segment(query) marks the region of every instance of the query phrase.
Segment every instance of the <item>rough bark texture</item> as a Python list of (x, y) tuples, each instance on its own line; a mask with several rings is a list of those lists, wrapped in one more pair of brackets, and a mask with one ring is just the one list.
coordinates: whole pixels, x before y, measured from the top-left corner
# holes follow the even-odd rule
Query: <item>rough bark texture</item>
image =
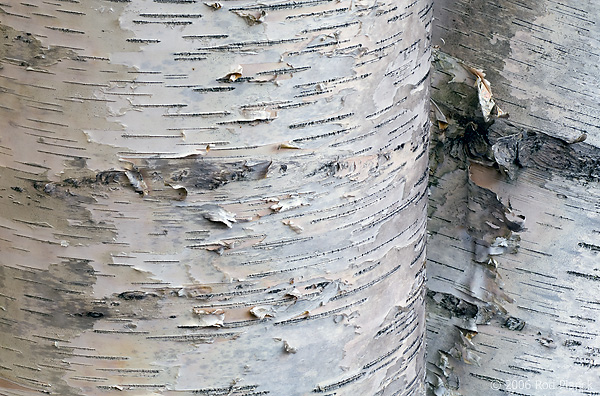
[[(438, 48), (433, 61), (432, 93), (435, 124), (432, 135), (428, 255), (428, 378), (431, 395), (599, 395), (598, 360), (598, 268), (600, 249), (600, 193), (598, 187), (600, 161), (598, 114), (599, 4), (592, 1), (521, 1), (493, 2), (476, 0), (465, 2), (443, 1), (435, 5), (434, 42)], [(507, 119), (484, 120), (473, 67), (484, 71), (497, 107), (511, 115)]]
[(193, 0), (70, 1), (3, 2), (1, 6), (0, 77), (0, 288), (0, 391), (4, 395), (189, 394), (224, 395), (409, 395), (422, 393), (424, 373), (424, 279), (427, 173), (430, 38), (432, 7), (430, 0), (373, 2), (316, 0), (287, 2), (197, 2)]

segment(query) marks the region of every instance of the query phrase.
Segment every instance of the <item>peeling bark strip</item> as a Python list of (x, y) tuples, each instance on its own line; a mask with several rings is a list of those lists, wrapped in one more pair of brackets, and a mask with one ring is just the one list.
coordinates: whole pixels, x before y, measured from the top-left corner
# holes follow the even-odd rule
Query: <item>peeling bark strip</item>
[(0, 4), (2, 18), (0, 44), (0, 313), (0, 393), (17, 395), (194, 394), (219, 395), (409, 395), (422, 394), (424, 376), (424, 267), (427, 182), (429, 41), (432, 16), (431, 1), (360, 2), (320, 0), (256, 3), (237, 0), (220, 3), (203, 3), (190, 0), (100, 0), (56, 2), (35, 1)]

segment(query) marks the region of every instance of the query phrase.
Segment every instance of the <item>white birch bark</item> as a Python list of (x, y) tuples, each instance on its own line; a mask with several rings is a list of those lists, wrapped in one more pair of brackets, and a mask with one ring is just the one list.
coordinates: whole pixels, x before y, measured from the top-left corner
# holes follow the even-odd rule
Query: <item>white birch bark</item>
[[(598, 113), (599, 4), (593, 1), (443, 1), (436, 5), (434, 43), (439, 46), (432, 79), (432, 96), (446, 119), (433, 132), (432, 168), (428, 252), (428, 369), (432, 395), (591, 395), (600, 393), (600, 382), (597, 371), (600, 346), (598, 338), (598, 257), (600, 253), (599, 206), (600, 159)], [(511, 116), (508, 120), (498, 120), (492, 125), (484, 122), (474, 86), (476, 77), (459, 63), (484, 70), (497, 105)], [(511, 220), (523, 225), (509, 226)]]
[(194, 0), (34, 1), (1, 3), (0, 180), (0, 392), (5, 395), (53, 394), (58, 395), (309, 395), (409, 395), (422, 393), (424, 373), (424, 271), (427, 170), (429, 42), (432, 14), (431, 1), (348, 1), (198, 2)]

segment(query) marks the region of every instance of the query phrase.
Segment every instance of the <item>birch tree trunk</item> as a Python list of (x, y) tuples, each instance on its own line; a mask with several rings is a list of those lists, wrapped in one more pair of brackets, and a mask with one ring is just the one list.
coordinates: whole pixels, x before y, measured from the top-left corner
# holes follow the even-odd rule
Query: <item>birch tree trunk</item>
[[(600, 3), (596, 1), (479, 1), (442, 1), (435, 8), (434, 44), (438, 47), (433, 62), (432, 97), (439, 110), (432, 133), (432, 167), (428, 251), (428, 362), (430, 391), (436, 395), (600, 395), (598, 321), (598, 268), (600, 249), (600, 198), (599, 67)], [(476, 68), (484, 72), (497, 106), (511, 117), (487, 122), (482, 115), (482, 89), (476, 88)]]
[(194, 0), (74, 0), (9, 2), (0, 4), (0, 250), (0, 394), (108, 395), (113, 394), (144, 395), (410, 395), (422, 393), (424, 374), (424, 279), (429, 93), (428, 85), (432, 7), (431, 0), (369, 1), (330, 0), (198, 2)]

